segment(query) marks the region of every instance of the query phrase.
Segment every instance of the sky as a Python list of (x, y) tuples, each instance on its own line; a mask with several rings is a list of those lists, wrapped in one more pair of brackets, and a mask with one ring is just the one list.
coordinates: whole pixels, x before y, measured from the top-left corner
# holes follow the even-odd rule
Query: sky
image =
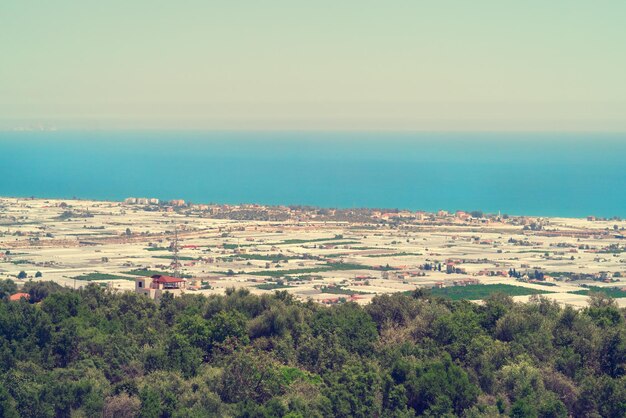
[(266, 0), (262, 1), (162, 0), (0, 0), (0, 129), (42, 128), (79, 129), (349, 130), (486, 131), (626, 131), (626, 0), (531, 0), (527, 1), (481, 0), (377, 0)]

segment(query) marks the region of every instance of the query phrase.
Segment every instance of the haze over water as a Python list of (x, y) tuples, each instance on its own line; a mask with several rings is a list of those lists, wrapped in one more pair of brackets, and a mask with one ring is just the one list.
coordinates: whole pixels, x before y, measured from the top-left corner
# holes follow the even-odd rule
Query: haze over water
[(0, 137), (0, 195), (118, 200), (131, 196), (167, 199), (181, 198), (196, 203), (224, 203), (295, 204), (325, 207), (369, 207), (435, 211), (439, 209), (454, 210), (479, 210), (520, 215), (583, 217), (589, 215), (626, 217), (626, 134), (440, 133), (198, 132), (1, 132)]

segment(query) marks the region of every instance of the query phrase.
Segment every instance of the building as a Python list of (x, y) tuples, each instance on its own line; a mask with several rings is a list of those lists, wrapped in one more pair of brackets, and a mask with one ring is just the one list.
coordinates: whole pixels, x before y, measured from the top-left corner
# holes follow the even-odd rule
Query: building
[(140, 198), (133, 197), (129, 197), (124, 200), (124, 203), (127, 204), (133, 205), (137, 204), (142, 205), (147, 205), (149, 204), (154, 205), (158, 205), (159, 203), (159, 199), (153, 198), (148, 198), (144, 197)]
[(456, 286), (462, 286), (475, 285), (479, 285), (480, 283), (481, 282), (477, 279), (469, 278), (461, 280), (453, 281), (453, 285)]
[(18, 301), (22, 299), (28, 300), (30, 297), (29, 293), (16, 293), (10, 296), (9, 297), (9, 301)]
[(136, 293), (145, 295), (154, 300), (159, 300), (163, 294), (163, 293), (168, 292), (175, 296), (179, 296), (186, 291), (186, 280), (184, 279), (171, 276), (159, 275), (154, 275), (150, 277), (143, 276), (135, 278), (135, 291)]

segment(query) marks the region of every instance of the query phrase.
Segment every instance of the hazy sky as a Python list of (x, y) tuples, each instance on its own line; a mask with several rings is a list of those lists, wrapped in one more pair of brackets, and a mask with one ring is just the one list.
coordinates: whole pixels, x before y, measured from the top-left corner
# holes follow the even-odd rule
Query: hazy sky
[(1, 0), (0, 5), (0, 129), (39, 125), (69, 128), (304, 129), (493, 130), (579, 130), (626, 131), (626, 0), (551, 0), (525, 1), (445, 0), (331, 0), (167, 1), (149, 0)]

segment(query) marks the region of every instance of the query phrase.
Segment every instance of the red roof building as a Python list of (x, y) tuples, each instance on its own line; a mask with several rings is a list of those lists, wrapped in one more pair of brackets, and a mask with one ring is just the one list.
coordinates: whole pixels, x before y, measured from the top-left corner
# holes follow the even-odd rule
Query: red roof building
[(9, 295), (9, 300), (12, 301), (18, 301), (22, 299), (24, 299), (28, 300), (30, 297), (31, 296), (27, 293), (17, 293), (10, 296)]
[(156, 288), (156, 289), (160, 288), (159, 285), (162, 285), (164, 289), (173, 288), (179, 288), (181, 283), (185, 283), (185, 279), (173, 277), (174, 276), (158, 275), (151, 276), (152, 282), (152, 288)]
[(171, 276), (163, 275), (154, 275), (149, 278), (142, 276), (135, 278), (135, 291), (140, 294), (143, 294), (153, 299), (159, 300), (163, 292), (171, 292), (175, 297), (185, 292), (187, 280)]

